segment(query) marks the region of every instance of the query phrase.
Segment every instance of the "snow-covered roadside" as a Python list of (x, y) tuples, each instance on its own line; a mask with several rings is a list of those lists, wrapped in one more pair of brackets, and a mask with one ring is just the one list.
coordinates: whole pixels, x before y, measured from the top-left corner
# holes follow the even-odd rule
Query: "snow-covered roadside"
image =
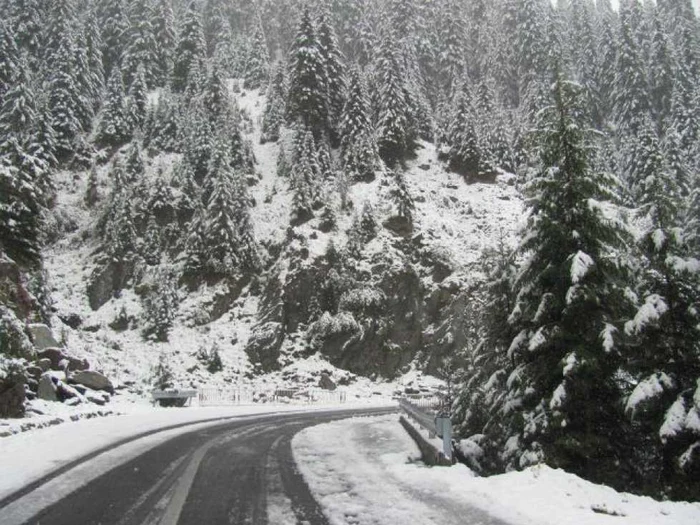
[[(84, 420), (28, 432), (0, 439), (0, 456), (2, 464), (2, 474), (0, 478), (0, 499), (73, 461), (118, 442), (140, 434), (182, 424), (199, 423), (219, 418), (231, 418), (262, 414), (332, 410), (347, 410), (371, 406), (366, 403), (358, 404), (349, 403), (340, 405), (322, 405), (301, 407), (297, 405), (281, 405), (222, 407), (201, 407), (170, 409), (143, 407), (132, 407), (131, 413), (118, 416)], [(182, 427), (168, 433), (167, 437), (174, 433), (186, 433), (193, 427)], [(160, 438), (159, 442), (166, 438), (165, 434)]]
[(333, 525), (355, 524), (374, 525), (401, 523), (439, 524), (464, 523), (469, 517), (475, 523), (491, 524), (546, 525), (688, 525), (700, 523), (700, 504), (677, 502), (658, 502), (653, 499), (617, 492), (608, 487), (593, 484), (563, 471), (541, 466), (489, 478), (478, 478), (464, 465), (429, 468), (418, 461), (418, 449), (399, 424), (397, 415), (369, 418), (355, 418), (312, 427), (301, 432), (294, 438), (293, 447), (295, 458), (304, 477)]

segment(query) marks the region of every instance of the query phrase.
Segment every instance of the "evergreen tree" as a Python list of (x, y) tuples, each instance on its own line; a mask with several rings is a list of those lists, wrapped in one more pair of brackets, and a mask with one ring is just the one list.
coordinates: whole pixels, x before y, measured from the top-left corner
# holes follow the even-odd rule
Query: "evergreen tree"
[(518, 332), (507, 353), (516, 366), (508, 380), (508, 405), (517, 409), (508, 415), (519, 430), (515, 438), (520, 445), (515, 457), (510, 457), (511, 464), (519, 467), (545, 460), (592, 479), (608, 480), (618, 473), (616, 459), (619, 455), (621, 423), (616, 408), (620, 393), (615, 380), (619, 359), (615, 334), (624, 303), (620, 266), (615, 256), (624, 243), (625, 233), (603, 216), (600, 200), (614, 198), (613, 181), (609, 176), (598, 174), (591, 169), (591, 137), (577, 86), (557, 79), (553, 89), (553, 102), (540, 113), (537, 130), (540, 150), (540, 164), (528, 187), (530, 214), (520, 252), (526, 258), (516, 280), (517, 299), (509, 320)]
[(232, 275), (241, 270), (251, 270), (258, 267), (257, 249), (253, 239), (247, 201), (243, 184), (239, 176), (233, 173), (226, 158), (227, 154), (226, 142), (220, 138), (217, 142), (207, 178), (210, 191), (203, 219), (198, 227), (201, 232), (201, 245), (195, 248), (202, 250), (204, 269), (219, 275)]
[[(630, 456), (639, 460), (635, 463), (636, 484), (643, 487), (651, 476), (659, 478), (666, 491), (672, 491), (682, 498), (693, 492), (691, 476), (678, 467), (682, 455), (693, 441), (700, 441), (700, 432), (690, 433), (691, 439), (665, 435), (664, 427), (674, 402), (683, 404), (694, 390), (700, 373), (699, 358), (700, 315), (695, 307), (700, 301), (700, 273), (697, 269), (697, 260), (690, 257), (680, 222), (682, 215), (681, 192), (674, 174), (664, 157), (661, 146), (648, 119), (643, 129), (637, 154), (640, 158), (635, 201), (639, 203), (638, 214), (645, 228), (638, 244), (643, 257), (639, 291), (640, 301), (636, 314), (625, 326), (626, 333), (633, 338), (633, 345), (627, 355), (627, 368), (638, 382), (638, 387), (629, 396), (625, 410), (635, 426), (635, 432), (639, 438)], [(656, 401), (646, 407), (635, 401), (641, 392), (648, 396), (648, 385), (656, 385), (657, 390), (651, 396)], [(691, 470), (700, 466), (697, 460), (689, 459), (687, 467)]]
[(345, 79), (345, 69), (335, 33), (331, 25), (328, 12), (323, 10), (318, 25), (318, 39), (319, 47), (324, 63), (327, 81), (328, 116), (332, 142), (336, 142), (339, 127), (342, 116), (346, 88)]
[(0, 21), (0, 100), (1, 102), (5, 94), (13, 84), (14, 76), (19, 66), (19, 54), (14, 35), (10, 28), (2, 21)]
[(174, 53), (176, 45), (176, 37), (174, 15), (172, 5), (172, 0), (157, 0), (154, 10), (152, 24), (156, 42), (157, 63), (157, 67), (154, 73), (156, 86), (165, 86), (173, 72), (174, 64)]
[[(154, 13), (150, 0), (131, 0), (129, 11), (130, 26), (126, 38), (126, 45), (121, 58), (122, 70), (126, 84), (131, 86), (134, 82), (137, 75), (142, 74), (148, 87), (154, 87), (157, 83), (159, 57), (155, 29), (153, 25)], [(140, 74), (138, 68), (142, 68)]]
[(290, 184), (293, 190), (293, 208), (292, 223), (302, 223), (309, 219), (313, 216), (314, 203), (318, 197), (322, 178), (322, 171), (318, 161), (318, 156), (312, 132), (307, 130), (304, 134), (300, 132), (297, 138), (297, 146), (290, 175)]
[(368, 181), (374, 179), (374, 173), (379, 165), (379, 158), (378, 149), (369, 115), (369, 102), (366, 97), (365, 90), (360, 74), (356, 69), (351, 72), (346, 105), (343, 109), (342, 119), (340, 127), (341, 145), (341, 153), (343, 161), (343, 168), (352, 180), (361, 181)]
[(129, 194), (125, 189), (121, 189), (117, 186), (117, 191), (114, 191), (112, 195), (110, 205), (107, 211), (103, 240), (106, 253), (115, 260), (120, 261), (126, 260), (134, 256), (137, 251), (137, 231), (134, 218), (133, 207)]
[(232, 120), (232, 102), (230, 98), (227, 86), (221, 73), (217, 67), (213, 67), (209, 76), (203, 88), (202, 97), (202, 103), (205, 110), (211, 127), (224, 126)]
[(177, 152), (181, 150), (180, 139), (180, 113), (178, 104), (169, 91), (165, 90), (159, 95), (153, 115), (153, 121), (147, 137), (149, 147), (164, 152)]
[(97, 112), (102, 102), (103, 95), (103, 91), (105, 87), (105, 76), (103, 58), (103, 42), (96, 14), (94, 10), (90, 10), (87, 15), (84, 26), (85, 59), (86, 61), (86, 78), (85, 82), (87, 89), (87, 96), (91, 100), (93, 113)]
[(268, 48), (261, 21), (257, 20), (251, 43), (248, 49), (243, 85), (245, 89), (257, 89), (265, 85), (269, 79), (270, 62)]
[(261, 143), (270, 142), (276, 142), (279, 138), (281, 126), (284, 124), (286, 92), (286, 78), (283, 64), (279, 63), (275, 68), (275, 72), (268, 86), (266, 94), (266, 104), (261, 127)]
[(8, 154), (0, 154), (0, 249), (9, 255), (13, 259), (22, 264), (35, 265), (39, 263), (41, 258), (40, 251), (41, 212), (40, 197), (30, 173), (15, 164), (15, 160)]
[(42, 33), (44, 25), (42, 6), (40, 0), (12, 0), (9, 4), (10, 19), (12, 20), (12, 27), (17, 47), (27, 53), (30, 64), (35, 65), (41, 56), (42, 50)]
[(123, 84), (121, 72), (115, 68), (112, 73), (108, 82), (107, 91), (107, 96), (98, 127), (97, 134), (97, 139), (99, 143), (105, 146), (119, 146), (125, 143), (130, 138), (131, 130), (128, 117)]
[(290, 66), (289, 87), (286, 107), (287, 111), (287, 120), (290, 124), (298, 122), (301, 127), (313, 131), (315, 140), (321, 139), (328, 130), (329, 107), (328, 96), (328, 79), (322, 52), (309, 12), (308, 8), (304, 8), (295, 40), (291, 47), (289, 58)]
[(469, 177), (476, 177), (491, 170), (486, 155), (482, 148), (482, 143), (477, 127), (477, 116), (469, 86), (465, 83), (457, 98), (447, 135), (447, 142), (449, 146), (448, 160), (450, 169)]
[(191, 76), (194, 68), (202, 69), (206, 56), (206, 48), (200, 14), (199, 13), (196, 2), (191, 2), (184, 16), (179, 33), (179, 37), (174, 56), (174, 65), (172, 86), (175, 91), (184, 91), (187, 86), (191, 83)]
[(380, 101), (377, 131), (378, 131), (378, 146), (381, 157), (391, 167), (401, 161), (415, 148), (414, 139), (410, 127), (410, 110), (406, 96), (406, 90), (402, 80), (402, 71), (392, 35), (387, 34), (382, 41), (378, 66), (380, 77), (379, 93)]
[(144, 336), (160, 342), (167, 342), (169, 338), (169, 333), (173, 325), (177, 311), (178, 303), (177, 283), (173, 272), (167, 269), (163, 270), (159, 270), (154, 278), (156, 285), (144, 299), (144, 312), (146, 324), (144, 331)]
[(634, 133), (642, 118), (649, 110), (648, 82), (634, 29), (634, 16), (636, 0), (626, 0), (621, 3), (618, 42), (619, 47), (617, 57), (614, 85), (613, 99), (616, 118), (616, 122), (620, 128), (627, 129)]
[(130, 28), (129, 20), (127, 10), (125, 6), (125, 0), (101, 0), (98, 5), (97, 15), (102, 34), (103, 47), (102, 51), (105, 77), (110, 78), (114, 75), (114, 70), (120, 68), (122, 56), (128, 44), (128, 40)]
[(146, 79), (143, 64), (136, 69), (136, 72), (129, 87), (128, 96), (128, 101), (126, 105), (126, 115), (128, 128), (132, 130), (143, 130), (147, 114), (148, 96)]
[(408, 223), (412, 225), (413, 219), (413, 213), (415, 210), (415, 205), (413, 199), (410, 194), (403, 172), (396, 171), (393, 174), (394, 183), (395, 185), (391, 192), (391, 195), (397, 209), (398, 216), (407, 219)]

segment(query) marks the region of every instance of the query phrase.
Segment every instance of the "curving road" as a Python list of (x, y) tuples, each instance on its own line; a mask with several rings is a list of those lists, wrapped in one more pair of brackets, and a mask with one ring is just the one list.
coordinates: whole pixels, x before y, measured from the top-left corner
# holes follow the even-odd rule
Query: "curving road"
[[(39, 510), (41, 500), (30, 492), (0, 510), (0, 523), (28, 523), (40, 525), (214, 525), (218, 524), (247, 525), (281, 525), (292, 524), (327, 525), (326, 520), (295, 465), (291, 448), (291, 438), (304, 427), (352, 416), (388, 413), (388, 409), (365, 409), (352, 411), (318, 412), (288, 415), (263, 416), (230, 422), (178, 435), (98, 477), (88, 484), (47, 507)], [(18, 521), (9, 512), (10, 507), (23, 509), (25, 515), (29, 505), (39, 512), (29, 519)]]

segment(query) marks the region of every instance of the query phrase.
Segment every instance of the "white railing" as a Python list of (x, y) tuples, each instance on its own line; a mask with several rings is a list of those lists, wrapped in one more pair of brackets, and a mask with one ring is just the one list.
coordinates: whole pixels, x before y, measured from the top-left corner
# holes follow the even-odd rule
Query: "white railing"
[(199, 388), (198, 395), (199, 406), (229, 406), (259, 403), (292, 404), (334, 404), (345, 403), (347, 399), (347, 393), (341, 390), (331, 391), (320, 389), (286, 389), (282, 388), (268, 391), (258, 391), (250, 389), (236, 388), (229, 389), (213, 388)]

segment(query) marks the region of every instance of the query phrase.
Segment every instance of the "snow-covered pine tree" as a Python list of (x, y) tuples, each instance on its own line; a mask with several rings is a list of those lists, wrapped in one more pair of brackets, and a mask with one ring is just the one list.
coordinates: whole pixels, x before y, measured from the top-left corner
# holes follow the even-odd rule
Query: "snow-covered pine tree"
[(152, 214), (148, 218), (142, 242), (140, 244), (140, 252), (141, 256), (146, 263), (151, 266), (159, 264), (161, 260), (162, 246), (161, 230)]
[(12, 155), (5, 153), (0, 155), (0, 250), (6, 253), (10, 257), (21, 264), (32, 266), (39, 264), (41, 259), (40, 249), (41, 215), (40, 196), (30, 173), (17, 164)]
[(256, 19), (254, 32), (247, 53), (245, 70), (243, 87), (246, 89), (258, 89), (266, 85), (269, 80), (270, 64), (270, 60), (267, 42), (265, 36), (261, 19)]
[(143, 131), (144, 126), (147, 115), (148, 97), (148, 88), (146, 80), (145, 69), (143, 65), (139, 65), (137, 68), (128, 91), (128, 98), (126, 104), (126, 116), (128, 123), (128, 128), (135, 132), (139, 130)]
[(12, 29), (15, 36), (15, 40), (17, 47), (27, 53), (29, 63), (33, 66), (36, 66), (42, 54), (42, 50), (44, 21), (44, 7), (40, 0), (10, 0), (8, 7)]
[(690, 255), (681, 222), (683, 215), (681, 192), (674, 173), (664, 156), (661, 145), (653, 129), (651, 119), (647, 118), (642, 125), (636, 154), (640, 157), (635, 189), (638, 216), (644, 227), (639, 242), (642, 260), (638, 292), (640, 299), (636, 314), (625, 326), (625, 331), (633, 338), (627, 356), (626, 368), (638, 385), (627, 397), (626, 412), (633, 424), (637, 440), (630, 456), (638, 459), (634, 464), (637, 484), (643, 486), (651, 476), (659, 480), (666, 494), (673, 493), (675, 497), (686, 497), (698, 484), (692, 481), (692, 472), (700, 468), (700, 459), (691, 453), (682, 459), (691, 446), (700, 446), (700, 431), (678, 423), (672, 405), (690, 407), (700, 373), (700, 316), (695, 305), (700, 304), (700, 263)]
[(403, 173), (399, 171), (395, 171), (393, 174), (393, 178), (394, 186), (391, 191), (391, 196), (395, 206), (396, 206), (398, 216), (404, 218), (412, 225), (413, 221), (413, 214), (415, 210), (415, 204), (411, 196)]
[(299, 224), (309, 220), (313, 215), (314, 204), (319, 194), (322, 177), (322, 171), (318, 161), (318, 155), (312, 131), (300, 131), (295, 142), (297, 142), (290, 175), (290, 185), (293, 191), (293, 201), (292, 224)]
[(174, 56), (174, 65), (172, 83), (173, 90), (177, 92), (183, 92), (191, 82), (191, 72), (195, 67), (202, 71), (206, 57), (206, 46), (201, 19), (197, 3), (193, 1), (189, 5), (183, 18), (179, 33), (179, 37)]
[(295, 40), (291, 47), (289, 55), (289, 86), (286, 107), (288, 123), (293, 124), (298, 123), (301, 128), (313, 131), (315, 141), (324, 138), (328, 131), (329, 123), (328, 79), (320, 44), (307, 6), (302, 14)]
[(539, 148), (539, 166), (527, 186), (529, 217), (519, 251), (524, 260), (516, 281), (517, 299), (509, 319), (517, 333), (507, 353), (515, 367), (508, 380), (509, 426), (516, 425), (520, 430), (509, 440), (508, 465), (521, 468), (543, 460), (599, 481), (609, 481), (619, 475), (619, 461), (624, 445), (620, 438), (622, 423), (618, 409), (621, 394), (615, 378), (620, 364), (616, 325), (624, 312), (625, 301), (622, 265), (617, 258), (625, 245), (625, 230), (604, 215), (602, 202), (615, 198), (615, 183), (611, 176), (594, 172), (591, 167), (592, 135), (581, 101), (580, 87), (557, 78), (552, 91), (552, 103), (540, 112), (536, 131)]
[(114, 68), (108, 82), (107, 89), (107, 95), (97, 131), (97, 140), (101, 145), (110, 147), (119, 146), (129, 140), (132, 131), (129, 125), (124, 88), (121, 72), (118, 68)]
[(102, 51), (105, 77), (109, 78), (113, 75), (113, 70), (121, 68), (121, 59), (128, 43), (128, 39), (130, 28), (130, 24), (125, 0), (99, 0), (97, 8), (97, 16), (102, 33), (102, 39), (103, 47)]
[(322, 10), (318, 25), (318, 38), (320, 51), (324, 62), (327, 80), (327, 94), (329, 127), (331, 135), (331, 143), (336, 145), (344, 106), (346, 89), (344, 61), (327, 10)]
[(671, 111), (671, 98), (673, 93), (674, 73), (674, 63), (668, 35), (663, 24), (659, 7), (654, 7), (653, 12), (653, 32), (650, 45), (649, 66), (649, 96), (655, 121), (660, 130), (668, 122)]
[(361, 76), (357, 69), (353, 69), (350, 74), (350, 78), (346, 103), (343, 109), (342, 119), (340, 127), (341, 147), (341, 154), (343, 161), (343, 168), (351, 179), (357, 181), (368, 181), (373, 179), (375, 171), (378, 167), (379, 163), (378, 147), (375, 141), (374, 134), (369, 114), (369, 103)]
[(280, 129), (285, 121), (286, 80), (284, 64), (280, 62), (275, 67), (274, 72), (269, 83), (266, 94), (266, 104), (263, 116), (261, 128), (261, 143), (270, 142), (275, 142), (279, 139)]
[(10, 88), (13, 83), (15, 73), (19, 65), (19, 51), (16, 44), (15, 36), (11, 29), (4, 21), (0, 21), (0, 103), (4, 95)]
[(202, 100), (202, 106), (206, 112), (208, 117), (209, 123), (212, 128), (224, 126), (232, 119), (232, 103), (222, 72), (214, 65), (206, 81), (201, 94)]
[(227, 141), (221, 136), (217, 142), (207, 178), (210, 190), (204, 215), (202, 240), (205, 269), (217, 275), (231, 276), (243, 270), (257, 269), (258, 256), (252, 235), (252, 231), (243, 183), (238, 175), (231, 170), (227, 157), (228, 153)]
[(105, 78), (103, 58), (103, 41), (95, 10), (91, 9), (87, 14), (84, 23), (83, 33), (84, 39), (87, 70), (86, 69), (87, 77), (84, 83), (88, 89), (87, 94), (91, 100), (93, 113), (97, 113), (102, 103), (103, 93), (105, 86)]
[(129, 145), (124, 155), (123, 168), (124, 177), (127, 184), (135, 184), (142, 181), (145, 173), (145, 166), (141, 150), (140, 143), (137, 139), (133, 139)]
[(489, 169), (486, 157), (481, 148), (483, 142), (480, 138), (477, 126), (477, 117), (472, 94), (469, 85), (465, 82), (456, 99), (447, 134), (446, 141), (449, 146), (448, 161), (450, 169), (467, 177), (477, 177)]
[(415, 149), (414, 138), (410, 125), (410, 109), (406, 95), (406, 89), (402, 80), (404, 76), (401, 67), (400, 58), (396, 48), (394, 36), (389, 31), (385, 31), (384, 37), (381, 42), (377, 66), (379, 74), (379, 110), (377, 130), (379, 152), (382, 158), (389, 166), (393, 166), (403, 159)]
[(646, 71), (634, 28), (634, 13), (636, 9), (637, 0), (622, 0), (620, 7), (618, 42), (618, 48), (612, 97), (615, 113), (615, 121), (621, 131), (635, 132), (645, 114), (650, 110), (648, 81)]
[(158, 46), (155, 29), (153, 22), (155, 16), (152, 4), (149, 0), (131, 0), (128, 15), (130, 26), (126, 36), (126, 45), (121, 58), (121, 67), (126, 85), (131, 86), (137, 76), (139, 67), (143, 68), (143, 74), (147, 87), (153, 88), (156, 84), (156, 78), (158, 71)]
[(174, 15), (172, 5), (172, 0), (156, 0), (153, 12), (152, 26), (156, 42), (157, 64), (157, 68), (154, 72), (155, 81), (157, 86), (165, 87), (172, 74), (174, 66), (174, 55), (176, 44), (176, 37)]
[(147, 132), (146, 138), (149, 147), (161, 152), (178, 152), (181, 150), (180, 135), (180, 114), (179, 105), (169, 90), (164, 89), (159, 95), (157, 103), (153, 112), (153, 120), (150, 128)]
[(177, 281), (173, 271), (167, 268), (165, 269), (159, 269), (154, 277), (155, 286), (144, 299), (143, 304), (146, 324), (144, 328), (144, 337), (160, 342), (167, 342), (169, 337), (169, 333), (173, 325), (177, 311), (179, 301), (177, 287)]
[(211, 125), (206, 111), (200, 102), (194, 102), (187, 114), (188, 127), (182, 131), (186, 134), (183, 155), (185, 160), (193, 168), (196, 181), (201, 184), (206, 175), (211, 154), (212, 140), (214, 131)]
[(107, 213), (103, 238), (104, 250), (108, 256), (117, 261), (122, 261), (131, 258), (136, 254), (138, 238), (131, 199), (128, 191), (117, 188), (112, 192), (111, 201)]

